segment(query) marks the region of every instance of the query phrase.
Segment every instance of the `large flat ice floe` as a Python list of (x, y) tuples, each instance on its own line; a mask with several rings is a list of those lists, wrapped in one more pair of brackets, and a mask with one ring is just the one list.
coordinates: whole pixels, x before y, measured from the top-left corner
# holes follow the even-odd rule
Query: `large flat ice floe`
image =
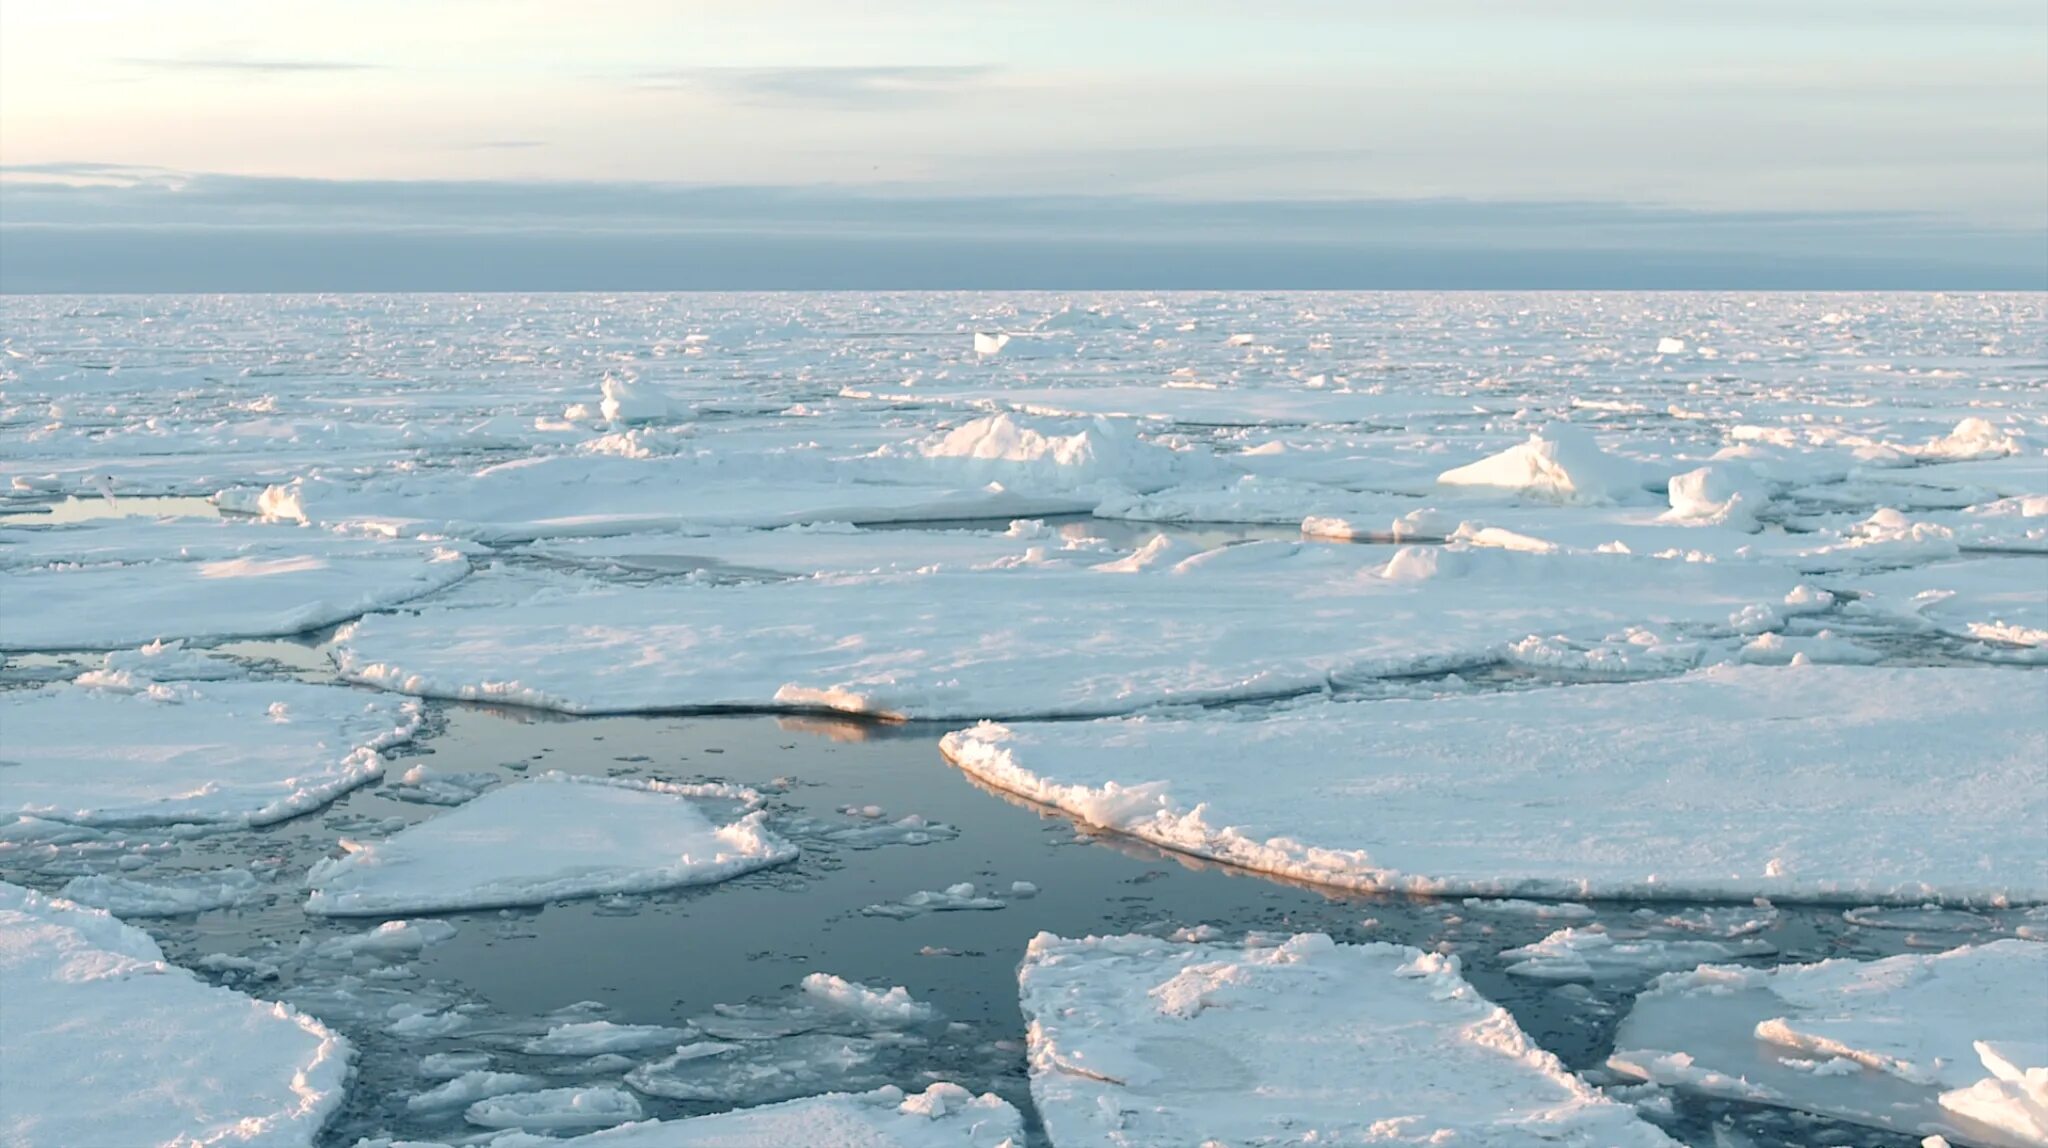
[(287, 1007), (207, 984), (169, 963), (148, 935), (102, 912), (0, 882), (0, 1102), (0, 1141), (25, 1148), (84, 1146), (309, 1146), (342, 1099), (351, 1052), (345, 1039)]
[[(956, 1084), (939, 1082), (911, 1095), (893, 1086), (862, 1093), (834, 1093), (686, 1119), (637, 1122), (565, 1139), (515, 1133), (490, 1139), (491, 1148), (825, 1148), (1024, 1148), (1023, 1120), (1015, 1108), (993, 1094), (975, 1095)], [(434, 1148), (422, 1141), (365, 1141), (367, 1148)]]
[(956, 765), (989, 784), (1154, 844), (1282, 876), (1353, 889), (1501, 896), (1746, 899), (1756, 896), (1822, 902), (1991, 904), (2048, 900), (2048, 847), (2037, 828), (2048, 820), (2048, 733), (2028, 671), (1722, 666), (1673, 679), (1419, 700), (1319, 703), (1252, 721), (1228, 715), (979, 726), (947, 735), (941, 749)]
[(1268, 949), (1176, 943), (1138, 935), (1068, 939), (1041, 932), (1031, 943), (1018, 978), (1027, 1022), (1032, 1094), (1051, 1140), (1062, 1148), (1174, 1148), (1192, 1144), (1331, 1143), (1526, 1145), (1644, 1148), (1674, 1143), (1625, 1105), (1607, 1099), (1526, 1038), (1510, 1014), (1480, 996), (1460, 975), (1457, 959), (1390, 944), (1339, 945), (1321, 934), (1302, 934)]
[(1618, 1033), (1610, 1065), (1627, 1075), (1710, 1094), (1800, 1109), (1914, 1134), (1942, 1134), (1960, 1143), (2020, 1147), (2048, 1142), (2048, 944), (2011, 939), (1934, 954), (1908, 954), (1874, 961), (1838, 960), (1766, 970), (1711, 965), (1662, 977), (1639, 999)]
[(209, 640), (294, 634), (343, 621), (442, 589), (469, 574), (469, 560), (453, 550), (414, 543), (339, 537), (322, 531), (242, 523), (115, 519), (83, 526), (0, 529), (0, 650), (113, 649), (163, 639)]
[(68, 685), (0, 692), (0, 717), (6, 762), (0, 769), (0, 815), (89, 826), (204, 825), (228, 827), (268, 824), (318, 808), (383, 773), (379, 750), (409, 738), (421, 723), (420, 706), (361, 690), (279, 681), (145, 684), (135, 691)]
[(1686, 563), (1608, 554), (1526, 554), (1490, 549), (1415, 546), (1386, 558), (1365, 547), (1263, 541), (1206, 550), (1160, 537), (1124, 558), (1088, 566), (1065, 562), (991, 570), (808, 579), (774, 584), (625, 588), (570, 583), (499, 599), (487, 597), (488, 577), (468, 584), (479, 602), (363, 619), (339, 635), (332, 652), (345, 678), (417, 695), (503, 702), (580, 713), (702, 708), (825, 709), (908, 718), (1099, 715), (1127, 712), (1163, 702), (1211, 702), (1325, 689), (1333, 675), (1364, 677), (1485, 665), (1532, 632), (1598, 638), (1636, 623), (1686, 623), (1726, 627), (1735, 618), (1775, 617), (1799, 583), (1788, 570), (1753, 564)]
[(600, 778), (551, 772), (488, 793), (453, 810), (380, 841), (350, 842), (347, 856), (318, 863), (309, 874), (308, 912), (338, 916), (383, 915), (539, 904), (573, 897), (644, 892), (720, 881), (794, 858), (796, 849), (767, 831), (759, 810), (718, 825), (698, 806), (698, 800), (750, 803), (754, 795), (737, 787)]

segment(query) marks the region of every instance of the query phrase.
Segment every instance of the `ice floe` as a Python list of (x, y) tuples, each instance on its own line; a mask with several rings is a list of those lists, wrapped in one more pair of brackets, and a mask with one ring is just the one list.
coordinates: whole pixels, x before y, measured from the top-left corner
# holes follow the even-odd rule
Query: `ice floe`
[[(337, 638), (332, 652), (343, 677), (406, 693), (508, 703), (580, 713), (699, 708), (828, 709), (910, 719), (1113, 714), (1171, 702), (1212, 702), (1326, 689), (1332, 680), (1442, 670), (1490, 663), (1533, 629), (1597, 638), (1632, 624), (1726, 625), (1734, 615), (1770, 620), (1808, 607), (1785, 604), (1800, 582), (1790, 571), (1761, 564), (1676, 563), (1612, 554), (1529, 555), (1486, 549), (1412, 546), (1386, 558), (1365, 548), (1264, 541), (1202, 550), (1160, 538), (1117, 561), (968, 572), (816, 578), (774, 584), (626, 588), (557, 583), (475, 606), (463, 602), (355, 622)], [(481, 598), (492, 580), (478, 577), (468, 590)]]
[[(892, 1085), (864, 1093), (831, 1093), (699, 1117), (624, 1124), (604, 1131), (563, 1139), (515, 1134), (490, 1140), (493, 1148), (787, 1148), (798, 1145), (856, 1148), (1024, 1148), (1023, 1122), (1017, 1110), (993, 1094), (976, 1095), (955, 1084), (939, 1082), (911, 1095)], [(518, 1107), (523, 1103), (512, 1097), (500, 1097), (487, 1112)], [(401, 1148), (400, 1142), (369, 1142), (374, 1148), (382, 1143)]]
[(216, 639), (286, 635), (323, 627), (426, 595), (460, 580), (471, 571), (467, 557), (453, 549), (409, 543), (340, 538), (317, 531), (228, 523), (140, 523), (118, 520), (72, 527), (0, 529), (0, 598), (9, 604), (0, 614), (0, 649), (115, 649), (163, 639)]
[(326, 915), (383, 915), (525, 905), (600, 894), (640, 893), (720, 881), (794, 858), (797, 850), (768, 831), (759, 810), (716, 825), (697, 801), (752, 802), (752, 793), (728, 785), (691, 785), (582, 776), (551, 771), (492, 791), (453, 810), (379, 841), (346, 842), (347, 855), (318, 863), (309, 874), (308, 912)]
[(3, 812), (22, 818), (97, 827), (185, 824), (235, 826), (266, 824), (308, 812), (383, 774), (378, 750), (412, 737), (422, 719), (418, 706), (358, 690), (281, 681), (156, 684), (133, 692), (65, 685), (0, 692), (0, 725), (6, 729)]
[(226, 869), (208, 872), (184, 874), (157, 880), (141, 880), (111, 875), (94, 875), (72, 878), (61, 890), (62, 896), (76, 903), (104, 909), (120, 917), (175, 916), (240, 905), (259, 895), (264, 885), (246, 869)]
[(1205, 1143), (1537, 1143), (1608, 1148), (1672, 1144), (1660, 1131), (1582, 1082), (1526, 1037), (1509, 1014), (1481, 997), (1461, 976), (1457, 959), (1390, 944), (1340, 945), (1319, 934), (1300, 934), (1268, 948), (1181, 944), (1142, 936), (1062, 938), (1042, 933), (1032, 941), (1019, 974), (1022, 1008), (1028, 1020), (1032, 1095), (1051, 1140), (1062, 1148), (1172, 1146)]
[(0, 1139), (20, 1145), (262, 1145), (272, 1148), (311, 1146), (342, 1100), (352, 1050), (342, 1037), (288, 1007), (209, 985), (167, 961), (150, 936), (102, 912), (0, 882), (0, 1132)]
[(1779, 668), (1723, 666), (1667, 680), (1431, 699), (1316, 704), (1249, 721), (1236, 715), (979, 726), (947, 735), (942, 751), (971, 776), (1096, 824), (1167, 847), (1273, 874), (1349, 888), (1485, 896), (1754, 898), (1840, 902), (1983, 904), (2048, 900), (2048, 852), (2033, 827), (2048, 818), (2048, 728), (2011, 691), (2031, 686), (1974, 671), (1813, 666)]
[(2043, 1041), (2044, 986), (2048, 986), (2048, 945), (2014, 939), (1927, 955), (1911, 954), (1870, 961), (1840, 959), (1766, 970), (1712, 965), (1660, 978), (1637, 1002), (1618, 1033), (1610, 1066), (1633, 1077), (1739, 1099), (1799, 1109), (1914, 1134), (1939, 1133), (1962, 1143), (2007, 1146), (2039, 1145), (2048, 1137), (2048, 1042)]

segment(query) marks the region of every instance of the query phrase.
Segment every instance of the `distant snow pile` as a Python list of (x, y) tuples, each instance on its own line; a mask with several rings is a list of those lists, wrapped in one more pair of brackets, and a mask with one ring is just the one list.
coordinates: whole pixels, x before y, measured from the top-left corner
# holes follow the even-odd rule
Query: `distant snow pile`
[(1442, 485), (1526, 496), (1544, 501), (1573, 504), (1605, 504), (1644, 501), (1647, 475), (1642, 464), (1601, 451), (1590, 432), (1570, 424), (1553, 423), (1531, 434), (1526, 442), (1470, 464), (1441, 473), (1436, 481)]
[(601, 382), (602, 399), (599, 410), (605, 420), (615, 423), (636, 423), (684, 417), (689, 414), (688, 408), (678, 403), (667, 393), (648, 385), (608, 375)]
[(1668, 483), (1668, 498), (1671, 509), (1664, 517), (1669, 520), (1724, 525), (1745, 530), (1758, 529), (1756, 514), (1770, 499), (1770, 488), (1752, 467), (1739, 461), (1716, 463), (1673, 476)]
[(952, 479), (1047, 489), (1066, 490), (1098, 484), (1111, 484), (1138, 491), (1157, 490), (1184, 480), (1185, 463), (1175, 450), (1142, 440), (1131, 421), (1100, 418), (1084, 421), (1068, 433), (1059, 433), (1074, 424), (1034, 423), (1005, 412), (973, 420), (956, 428), (879, 452), (929, 460)]

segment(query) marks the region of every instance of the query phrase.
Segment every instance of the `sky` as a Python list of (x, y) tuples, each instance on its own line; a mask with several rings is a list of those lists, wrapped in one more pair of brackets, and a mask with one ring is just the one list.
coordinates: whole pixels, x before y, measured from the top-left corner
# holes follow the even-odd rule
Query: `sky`
[(491, 290), (818, 287), (2048, 287), (2048, 4), (2038, 0), (1267, 0), (945, 0), (579, 0), (124, 0), (13, 0), (0, 6), (0, 290)]

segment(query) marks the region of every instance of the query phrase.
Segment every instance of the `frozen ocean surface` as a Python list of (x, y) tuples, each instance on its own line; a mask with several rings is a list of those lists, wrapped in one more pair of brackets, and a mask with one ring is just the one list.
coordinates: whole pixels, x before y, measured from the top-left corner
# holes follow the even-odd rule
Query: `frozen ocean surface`
[[(100, 1119), (142, 1144), (228, 1126), (249, 1143), (634, 1144), (1174, 1144), (1303, 1119), (1401, 1144), (1453, 1129), (1472, 1143), (1628, 1142), (1799, 1147), (2048, 1143), (2048, 834), (2048, 300), (2038, 295), (841, 295), (8, 297), (0, 314), (0, 879), (21, 888), (0, 927), (10, 994), (0, 1064), (9, 1082), (118, 1062), (124, 1098), (196, 1085), (190, 1051), (247, 1041), (206, 1110), (171, 1115), (44, 1085), (0, 1089), (0, 1139), (50, 1145)], [(44, 1003), (95, 1015), (137, 999), (132, 1025), (66, 1030), (63, 1063), (39, 1061)]]

